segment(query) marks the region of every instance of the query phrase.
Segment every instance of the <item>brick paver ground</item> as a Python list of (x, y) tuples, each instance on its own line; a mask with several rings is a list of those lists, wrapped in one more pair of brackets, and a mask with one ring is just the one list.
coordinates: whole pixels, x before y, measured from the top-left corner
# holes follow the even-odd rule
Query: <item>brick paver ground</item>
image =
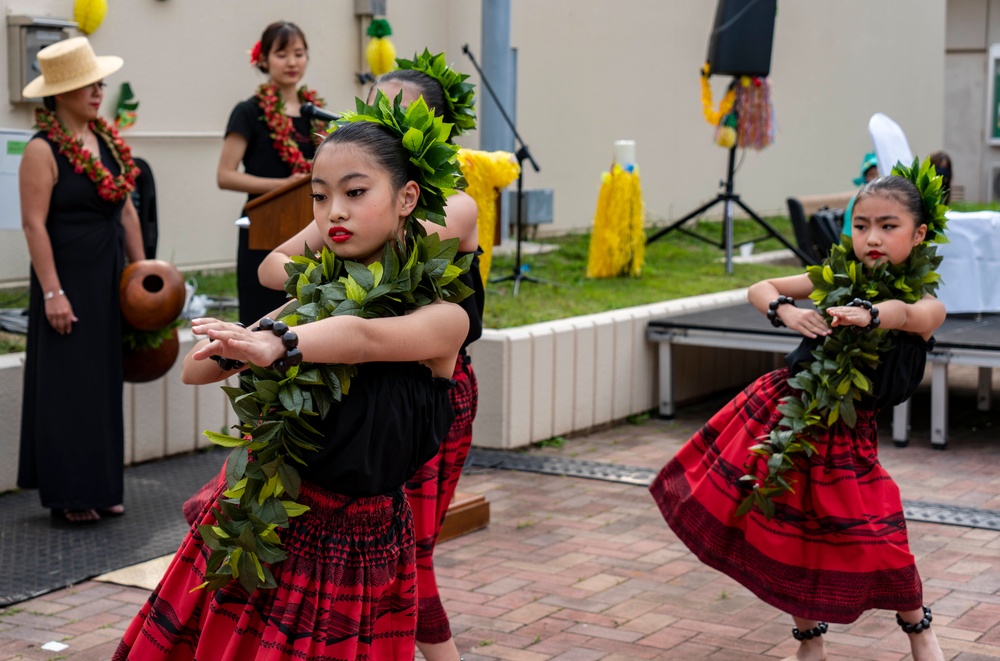
[[(609, 661), (644, 659), (706, 659), (773, 660), (795, 652), (788, 617), (759, 601), (732, 580), (700, 564), (664, 525), (645, 488), (585, 479), (474, 469), (463, 475), (460, 490), (485, 494), (493, 509), (489, 528), (441, 544), (436, 557), (439, 580), (457, 641), (466, 661), (508, 660)], [(1000, 658), (1000, 532), (911, 521), (911, 541), (925, 585), (925, 600), (934, 608), (934, 627), (949, 659), (964, 661)], [(106, 660), (148, 591), (89, 581), (0, 611), (0, 661), (27, 659)], [(882, 447), (882, 461), (899, 481), (905, 499), (1000, 509), (1000, 444), (997, 413), (981, 414), (963, 401), (953, 403), (951, 444), (945, 453), (928, 448), (926, 392), (914, 405), (914, 437), (910, 448)], [(660, 467), (721, 402), (717, 400), (684, 409), (675, 421), (648, 420), (638, 425), (624, 425), (532, 451), (637, 466)], [(831, 659), (894, 661), (909, 658), (907, 641), (889, 612), (870, 612), (851, 625), (831, 625), (828, 642)], [(62, 652), (44, 652), (39, 645), (56, 639), (70, 646)]]

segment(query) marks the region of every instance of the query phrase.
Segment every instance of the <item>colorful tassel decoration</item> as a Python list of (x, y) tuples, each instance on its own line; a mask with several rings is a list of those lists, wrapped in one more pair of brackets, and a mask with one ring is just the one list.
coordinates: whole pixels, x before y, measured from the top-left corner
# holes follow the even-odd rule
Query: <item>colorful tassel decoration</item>
[(106, 16), (107, 8), (107, 0), (76, 0), (74, 8), (74, 19), (77, 23), (80, 31), (88, 35), (95, 31), (101, 24)]
[(139, 101), (135, 97), (133, 91), (129, 82), (122, 82), (119, 98), (116, 107), (116, 114), (114, 120), (116, 126), (120, 131), (131, 127), (135, 122), (137, 118), (137, 109), (139, 105)]
[(458, 157), (464, 177), (468, 185), (465, 190), (476, 202), (478, 209), (478, 226), (479, 244), (484, 253), (480, 257), (480, 270), (484, 282), (488, 281), (496, 226), (496, 203), (500, 191), (518, 178), (520, 168), (513, 154), (503, 151), (488, 152), (463, 148), (459, 150)]
[(609, 173), (603, 173), (588, 256), (587, 278), (608, 278), (626, 275), (639, 278), (643, 266), (646, 236), (643, 227), (644, 205), (638, 168), (630, 165), (622, 166), (615, 163)]
[(396, 54), (394, 46), (388, 38), (392, 33), (391, 27), (386, 19), (377, 18), (372, 20), (366, 34), (371, 38), (366, 50), (366, 54), (371, 73), (376, 77), (388, 72), (394, 68)]
[(756, 78), (742, 77), (738, 87), (736, 105), (736, 112), (738, 119), (737, 133), (738, 143), (741, 148), (763, 149), (772, 143), (774, 137), (769, 85), (765, 78)]

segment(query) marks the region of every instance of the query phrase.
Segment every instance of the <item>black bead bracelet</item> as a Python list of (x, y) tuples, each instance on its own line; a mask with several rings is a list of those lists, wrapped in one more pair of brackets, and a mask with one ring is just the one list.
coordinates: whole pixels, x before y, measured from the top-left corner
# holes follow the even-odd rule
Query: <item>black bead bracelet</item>
[(286, 351), (285, 355), (272, 363), (270, 368), (283, 373), (293, 366), (301, 364), (303, 360), (302, 352), (297, 348), (298, 340), (297, 334), (289, 328), (284, 321), (275, 321), (269, 318), (263, 318), (258, 326), (251, 330), (256, 331), (270, 331), (281, 339)]
[(918, 623), (906, 623), (897, 612), (896, 617), (897, 623), (906, 634), (919, 634), (930, 628), (931, 623), (933, 619), (931, 610), (928, 606), (923, 606), (924, 617)]
[(767, 316), (773, 326), (777, 328), (784, 327), (784, 323), (778, 315), (777, 311), (780, 305), (786, 304), (795, 305), (795, 300), (791, 297), (783, 295), (779, 295), (778, 298), (770, 302), (768, 307)]
[[(246, 367), (246, 363), (235, 359), (226, 358), (218, 355), (211, 355), (209, 358), (216, 362), (222, 370), (226, 371), (237, 370), (241, 370)], [(245, 329), (245, 325), (240, 322), (235, 322), (236, 325)]]
[(860, 307), (866, 310), (870, 313), (871, 319), (868, 325), (863, 327), (855, 325), (854, 330), (859, 333), (863, 332), (867, 333), (872, 331), (880, 326), (879, 311), (870, 301), (856, 298), (847, 304), (847, 306), (854, 307)]
[(828, 624), (825, 622), (818, 622), (817, 626), (811, 629), (805, 631), (801, 631), (797, 628), (793, 628), (792, 634), (795, 639), (799, 641), (804, 641), (819, 637), (828, 632)]

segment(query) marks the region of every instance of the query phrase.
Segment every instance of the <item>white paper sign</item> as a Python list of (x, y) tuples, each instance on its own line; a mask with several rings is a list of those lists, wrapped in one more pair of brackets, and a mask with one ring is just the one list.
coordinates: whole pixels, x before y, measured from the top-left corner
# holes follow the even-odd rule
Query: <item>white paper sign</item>
[(21, 220), (18, 183), (18, 171), (20, 164), (21, 156), (28, 141), (33, 134), (31, 131), (0, 128), (0, 230), (22, 230)]

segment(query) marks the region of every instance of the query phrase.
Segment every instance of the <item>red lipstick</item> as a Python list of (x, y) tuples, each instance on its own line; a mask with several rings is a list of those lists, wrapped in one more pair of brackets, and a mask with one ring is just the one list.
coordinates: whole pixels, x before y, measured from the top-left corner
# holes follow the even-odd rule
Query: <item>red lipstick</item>
[(343, 228), (338, 226), (334, 226), (329, 229), (328, 234), (331, 240), (335, 242), (345, 242), (353, 236), (352, 233)]

